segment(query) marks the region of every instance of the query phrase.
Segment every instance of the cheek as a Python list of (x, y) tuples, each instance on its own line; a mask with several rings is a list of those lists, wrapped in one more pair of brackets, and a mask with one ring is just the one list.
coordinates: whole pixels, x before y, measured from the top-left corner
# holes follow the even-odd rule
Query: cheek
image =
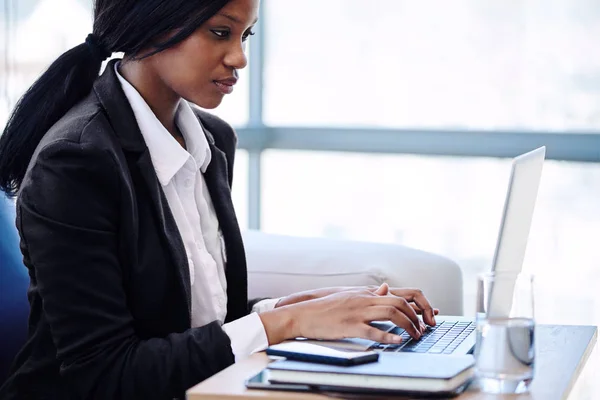
[(186, 57), (181, 59), (177, 62), (173, 63), (165, 73), (168, 76), (169, 84), (174, 91), (183, 96), (185, 92), (198, 90), (208, 84), (211, 80), (211, 71), (205, 63), (200, 60)]
[(219, 69), (220, 59), (216, 48), (208, 46), (201, 41), (192, 37), (181, 45), (165, 52), (161, 65), (161, 75), (165, 83), (180, 96), (202, 107), (213, 108), (220, 103), (219, 94), (212, 81), (223, 74)]

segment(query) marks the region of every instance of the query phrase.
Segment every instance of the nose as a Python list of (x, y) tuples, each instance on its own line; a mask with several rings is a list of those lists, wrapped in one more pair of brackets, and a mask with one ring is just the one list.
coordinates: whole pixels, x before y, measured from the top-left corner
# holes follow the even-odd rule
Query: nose
[(232, 44), (227, 53), (225, 57), (224, 62), (228, 67), (235, 69), (242, 69), (246, 67), (248, 63), (247, 57), (245, 52), (246, 46), (246, 42), (238, 41)]

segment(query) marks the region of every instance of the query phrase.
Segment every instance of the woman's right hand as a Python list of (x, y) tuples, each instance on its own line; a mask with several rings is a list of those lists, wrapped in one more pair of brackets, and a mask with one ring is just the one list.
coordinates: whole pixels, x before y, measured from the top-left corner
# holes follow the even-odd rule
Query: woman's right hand
[[(260, 314), (270, 344), (278, 343), (284, 340), (299, 337), (305, 337), (313, 339), (327, 339), (332, 340), (353, 337), (359, 337), (382, 343), (397, 343), (401, 341), (400, 336), (382, 331), (368, 324), (373, 321), (389, 321), (406, 330), (409, 335), (416, 339), (420, 338), (424, 330), (424, 325), (419, 319), (415, 311), (408, 301), (402, 297), (387, 294), (387, 285), (383, 285), (375, 292), (364, 289), (350, 290), (336, 293), (320, 298), (278, 308), (268, 312)], [(421, 303), (428, 302), (425, 298)]]

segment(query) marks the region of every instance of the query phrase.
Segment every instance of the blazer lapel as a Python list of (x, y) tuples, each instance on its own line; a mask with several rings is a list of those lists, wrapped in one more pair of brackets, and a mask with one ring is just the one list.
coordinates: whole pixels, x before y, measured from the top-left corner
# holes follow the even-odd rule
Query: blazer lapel
[(224, 239), (227, 257), (226, 274), (227, 282), (228, 310), (226, 323), (246, 315), (248, 311), (247, 284), (247, 275), (245, 253), (242, 238), (233, 205), (228, 180), (228, 168), (225, 153), (215, 146), (211, 133), (206, 131), (212, 158), (204, 176), (207, 184)]
[(174, 264), (177, 268), (181, 285), (185, 293), (188, 312), (191, 318), (191, 288), (189, 268), (184, 244), (174, 218), (169, 207), (168, 202), (156, 175), (151, 159), (149, 151), (147, 149), (138, 160), (137, 165), (140, 173), (147, 187), (150, 198), (161, 229), (161, 233), (167, 244)]
[(180, 283), (184, 292), (190, 318), (191, 318), (191, 287), (188, 262), (182, 239), (153, 166), (148, 149), (136, 121), (135, 117), (114, 70), (117, 60), (113, 60), (107, 64), (105, 71), (94, 85), (94, 91), (108, 115), (111, 124), (125, 153), (132, 156), (127, 157), (130, 167), (138, 170), (147, 189), (156, 216), (159, 222), (161, 233), (168, 248), (171, 258), (179, 276)]

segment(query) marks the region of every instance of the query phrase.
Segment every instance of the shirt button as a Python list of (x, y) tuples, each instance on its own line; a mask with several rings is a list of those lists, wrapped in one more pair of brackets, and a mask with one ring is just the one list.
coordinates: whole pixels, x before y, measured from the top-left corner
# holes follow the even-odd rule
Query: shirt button
[(187, 188), (191, 188), (193, 184), (193, 183), (192, 179), (187, 178), (184, 182), (185, 187)]

